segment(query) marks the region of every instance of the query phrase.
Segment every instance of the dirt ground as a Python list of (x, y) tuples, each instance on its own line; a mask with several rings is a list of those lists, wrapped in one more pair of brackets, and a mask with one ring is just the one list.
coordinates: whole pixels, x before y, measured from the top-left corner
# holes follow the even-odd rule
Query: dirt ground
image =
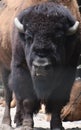
[[(45, 114), (39, 113), (36, 115), (34, 115), (34, 128), (35, 126), (34, 130), (41, 130), (39, 129), (43, 130), (47, 130), (45, 129), (49, 130), (50, 126), (50, 125), (49, 121), (46, 121), (45, 118)], [(16, 106), (15, 108), (11, 108), (11, 113), (12, 123), (12, 127), (14, 128), (10, 128), (10, 127), (6, 125), (2, 125), (2, 119), (4, 111), (4, 107), (1, 107), (0, 105), (0, 130), (15, 130), (13, 129), (18, 130), (22, 130), (24, 129), (16, 128), (15, 129), (15, 125), (13, 119), (14, 121), (15, 110), (16, 112)], [(65, 130), (81, 130), (81, 121), (75, 121), (73, 122), (63, 122), (63, 127), (64, 125)]]

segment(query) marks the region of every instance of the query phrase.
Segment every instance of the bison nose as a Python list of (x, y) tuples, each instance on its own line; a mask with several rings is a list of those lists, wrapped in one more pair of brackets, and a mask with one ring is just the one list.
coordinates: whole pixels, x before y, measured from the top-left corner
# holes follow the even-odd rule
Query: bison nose
[(48, 58), (44, 57), (43, 58), (39, 57), (36, 57), (34, 61), (33, 60), (33, 65), (38, 67), (42, 67), (49, 66), (51, 63)]
[(37, 56), (34, 60), (32, 66), (32, 72), (33, 76), (40, 77), (41, 76), (46, 77), (44, 76), (48, 75), (48, 71), (50, 70), (51, 64), (50, 60), (48, 58), (44, 57), (42, 57), (42, 58)]

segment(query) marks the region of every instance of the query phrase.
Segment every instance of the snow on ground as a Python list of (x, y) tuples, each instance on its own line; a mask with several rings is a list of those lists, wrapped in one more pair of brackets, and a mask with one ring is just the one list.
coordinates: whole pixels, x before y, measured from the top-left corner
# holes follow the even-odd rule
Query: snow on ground
[[(50, 124), (48, 120), (47, 122), (45, 119), (45, 114), (39, 113), (36, 115), (34, 115), (34, 127), (39, 128), (37, 127), (42, 128), (49, 129), (50, 128)], [(63, 125), (65, 129), (70, 130), (81, 130), (81, 121), (75, 121), (73, 122), (63, 122)], [(11, 108), (11, 115), (12, 121), (12, 125), (15, 129), (15, 125), (13, 119), (14, 121), (14, 117), (16, 109), (17, 108)], [(4, 112), (4, 107), (1, 107), (0, 105), (0, 125), (2, 125), (2, 119)], [(4, 130), (2, 129), (0, 128), (0, 130)], [(8, 129), (3, 129), (6, 130)]]

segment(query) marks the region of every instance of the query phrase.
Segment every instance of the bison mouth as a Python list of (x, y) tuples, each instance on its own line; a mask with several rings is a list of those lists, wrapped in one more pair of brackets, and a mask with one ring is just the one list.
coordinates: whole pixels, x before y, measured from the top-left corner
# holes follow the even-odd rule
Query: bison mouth
[(49, 71), (51, 67), (49, 66), (44, 67), (32, 66), (32, 68), (33, 76), (40, 77), (38, 76), (43, 76), (44, 77), (48, 75), (49, 73)]

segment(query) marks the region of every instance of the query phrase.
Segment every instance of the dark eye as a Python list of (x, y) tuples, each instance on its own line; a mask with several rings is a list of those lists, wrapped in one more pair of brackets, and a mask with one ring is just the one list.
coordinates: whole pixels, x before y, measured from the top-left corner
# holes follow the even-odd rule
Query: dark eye
[(33, 41), (33, 34), (27, 31), (25, 33), (25, 39), (27, 43), (32, 43)]

